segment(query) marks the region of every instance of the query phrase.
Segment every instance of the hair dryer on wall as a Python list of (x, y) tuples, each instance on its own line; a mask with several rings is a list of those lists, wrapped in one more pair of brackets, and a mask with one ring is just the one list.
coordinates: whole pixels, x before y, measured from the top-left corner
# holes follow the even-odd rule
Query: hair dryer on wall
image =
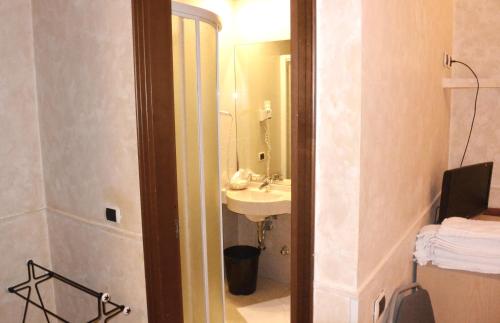
[(272, 118), (272, 113), (271, 102), (270, 100), (266, 100), (265, 102), (264, 100), (264, 106), (263, 108), (259, 110), (259, 120), (260, 122), (264, 122), (264, 121)]

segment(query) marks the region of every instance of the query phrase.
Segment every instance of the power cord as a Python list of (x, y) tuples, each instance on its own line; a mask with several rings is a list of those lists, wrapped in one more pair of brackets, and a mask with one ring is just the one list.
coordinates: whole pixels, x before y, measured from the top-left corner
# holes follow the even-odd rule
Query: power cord
[(264, 120), (264, 127), (265, 132), (264, 139), (267, 149), (266, 164), (266, 175), (269, 179), (270, 175), (270, 170), (271, 152), (272, 150), (270, 137), (269, 130), (269, 123), (270, 119), (266, 119), (267, 120)]
[(473, 129), (477, 110), (477, 106), (478, 96), (480, 86), (478, 77), (477, 75), (471, 67), (467, 64), (463, 62), (456, 60), (451, 59), (451, 64), (456, 63), (463, 65), (469, 69), (472, 73), (476, 79), (477, 85), (475, 98), (474, 107), (474, 112), (468, 137), (464, 152), (460, 163), (460, 167), (462, 167), (467, 151), (471, 137), (471, 136)]
[(434, 224), (438, 224), (438, 220), (440, 208), (440, 206), (437, 206), (434, 213), (434, 217), (433, 222)]

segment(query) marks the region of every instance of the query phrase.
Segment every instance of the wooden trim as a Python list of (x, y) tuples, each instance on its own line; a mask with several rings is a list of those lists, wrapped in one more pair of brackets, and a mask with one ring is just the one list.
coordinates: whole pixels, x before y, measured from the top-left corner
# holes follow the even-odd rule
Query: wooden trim
[(313, 323), (313, 318), (314, 234), (315, 173), (315, 24), (315, 15), (316, 7), (315, 0), (291, 0), (291, 37), (292, 59), (292, 164), (292, 245), (291, 292), (291, 323)]
[(176, 163), (173, 82), (171, 12), (171, 0), (143, 0), (141, 1), (132, 1), (132, 7), (136, 88), (139, 165), (146, 287), (149, 322), (182, 323), (183, 319), (182, 293), (180, 263), (180, 249), (177, 231), (178, 217), (176, 174)]
[(500, 208), (489, 208), (484, 212), (483, 213), (483, 214), (488, 215), (496, 216), (500, 216)]
[[(171, 19), (171, 0), (144, 0), (132, 1), (134, 42), (139, 159), (145, 267), (148, 310), (148, 321), (158, 323), (183, 323), (182, 291), (180, 265), (180, 250), (177, 232), (178, 218), (175, 145)], [(292, 246), (291, 317), (293, 323), (313, 323), (313, 317), (314, 232), (315, 122), (315, 0), (291, 0), (292, 24), (292, 147)]]

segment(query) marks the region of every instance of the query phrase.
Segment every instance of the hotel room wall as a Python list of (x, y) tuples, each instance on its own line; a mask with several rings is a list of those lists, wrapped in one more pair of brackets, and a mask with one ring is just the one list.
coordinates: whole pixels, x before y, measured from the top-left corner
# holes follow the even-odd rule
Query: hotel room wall
[[(28, 279), (26, 263), (29, 259), (46, 266), (51, 266), (46, 217), (44, 210), (45, 203), (38, 123), (32, 25), (30, 0), (6, 0), (0, 2), (0, 76), (0, 234), (0, 322), (21, 322), (25, 303), (17, 296), (7, 293), (7, 288)], [(42, 287), (45, 304), (51, 309), (55, 309), (53, 285), (49, 282)], [(27, 322), (41, 322), (44, 318), (41, 312), (32, 307), (28, 313)]]
[[(147, 322), (139, 186), (131, 6), (131, 1), (70, 1), (48, 0), (33, 2), (34, 41), (41, 137), (51, 250), (54, 270), (99, 291), (108, 292), (115, 301), (129, 305), (132, 309), (131, 316), (119, 318), (124, 322)], [(56, 292), (57, 308), (72, 321), (81, 321), (89, 315), (83, 295), (75, 299), (62, 288), (57, 287)], [(121, 223), (115, 225), (105, 220), (105, 207), (118, 207), (121, 212)]]
[[(478, 75), (480, 79), (493, 79), (500, 80), (500, 32), (500, 2), (495, 0), (455, 0), (453, 43), (453, 58), (464, 62), (470, 65)], [(500, 207), (500, 129), (498, 125), (500, 118), (500, 88), (480, 88), (475, 124), (464, 165), (490, 161), (494, 161), (495, 163), (490, 202), (491, 207)], [(475, 92), (475, 88), (452, 90), (449, 168), (458, 167), (465, 147), (473, 114)], [(452, 69), (453, 77), (460, 78), (474, 78), (469, 70), (458, 64), (454, 64)]]
[(439, 193), (442, 171), (447, 168), (449, 111), (449, 97), (441, 86), (441, 79), (450, 74), (441, 65), (442, 51), (451, 51), (453, 1), (423, 1), (411, 4), (394, 1), (339, 1), (318, 1), (318, 22), (317, 147), (315, 311), (316, 322), (332, 322), (331, 318), (336, 317), (335, 322), (371, 322), (372, 301), (382, 290), (389, 298), (394, 288), (411, 280), (411, 257), (415, 234), (420, 226), (428, 222)]
[(429, 222), (440, 193), (442, 173), (447, 168), (450, 112), (449, 93), (442, 88), (441, 80), (451, 74), (442, 64), (442, 53), (451, 51), (452, 41), (453, 0), (438, 1), (428, 0), (408, 3), (394, 0), (363, 1), (363, 52), (361, 158), (361, 171), (358, 290), (359, 296), (359, 323), (371, 322), (373, 302), (382, 290), (389, 298), (395, 288), (411, 281), (411, 262), (415, 236), (420, 226)]
[(360, 169), (361, 111), (361, 24), (362, 2), (349, 0), (317, 0), (317, 33), (316, 118), (317, 122), (316, 139), (316, 174), (315, 231), (314, 316), (315, 323), (334, 323), (357, 322), (357, 295), (358, 233)]

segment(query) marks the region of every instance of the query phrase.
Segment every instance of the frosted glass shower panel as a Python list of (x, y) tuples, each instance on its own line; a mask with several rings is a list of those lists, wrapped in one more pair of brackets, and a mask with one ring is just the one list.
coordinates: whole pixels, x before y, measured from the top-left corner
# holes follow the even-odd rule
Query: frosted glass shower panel
[(185, 322), (223, 322), (223, 287), (220, 196), (219, 169), (217, 86), (217, 31), (215, 27), (198, 19), (173, 15), (172, 19), (174, 78), (175, 121), (180, 232), (183, 294)]
[[(223, 277), (221, 261), (221, 250), (222, 246), (221, 231), (221, 212), (219, 176), (219, 152), (217, 95), (217, 34), (215, 29), (207, 23), (200, 22), (200, 52), (201, 76), (202, 118), (204, 168), (207, 170), (204, 175), (205, 185), (206, 226), (207, 236), (208, 275), (209, 299), (217, 301), (223, 297), (223, 293), (221, 281)], [(210, 322), (223, 322), (222, 308), (218, 309), (218, 303), (210, 304)]]

